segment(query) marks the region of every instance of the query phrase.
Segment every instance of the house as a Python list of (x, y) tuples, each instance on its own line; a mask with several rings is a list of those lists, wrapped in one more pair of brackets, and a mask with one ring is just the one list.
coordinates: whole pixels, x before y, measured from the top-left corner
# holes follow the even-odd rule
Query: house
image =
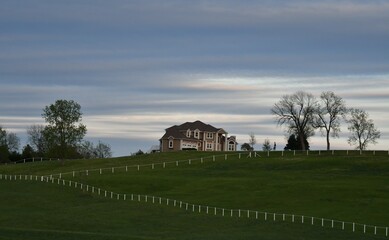
[(212, 125), (206, 124), (200, 121), (193, 122), (187, 122), (180, 125), (175, 125), (166, 129), (165, 128), (165, 133), (160, 140), (160, 148), (161, 152), (175, 151), (186, 150), (209, 151), (236, 151), (237, 142), (235, 136), (228, 137), (228, 133), (224, 129), (220, 128), (216, 128)]

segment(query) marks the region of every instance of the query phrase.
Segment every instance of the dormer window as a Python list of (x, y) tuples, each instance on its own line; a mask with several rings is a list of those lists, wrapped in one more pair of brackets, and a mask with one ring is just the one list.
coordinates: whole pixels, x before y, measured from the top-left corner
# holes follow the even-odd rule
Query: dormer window
[(191, 136), (191, 132), (189, 128), (186, 133), (186, 136), (189, 138)]

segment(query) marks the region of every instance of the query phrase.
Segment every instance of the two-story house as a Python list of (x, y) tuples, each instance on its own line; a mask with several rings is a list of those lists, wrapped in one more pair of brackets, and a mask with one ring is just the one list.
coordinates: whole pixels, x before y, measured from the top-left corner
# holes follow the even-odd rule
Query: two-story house
[(160, 148), (161, 152), (185, 150), (212, 151), (236, 151), (236, 137), (232, 136), (228, 137), (228, 133), (224, 129), (220, 128), (216, 128), (211, 125), (198, 121), (194, 122), (187, 122), (180, 125), (175, 125), (166, 129), (165, 128), (165, 133), (160, 140)]

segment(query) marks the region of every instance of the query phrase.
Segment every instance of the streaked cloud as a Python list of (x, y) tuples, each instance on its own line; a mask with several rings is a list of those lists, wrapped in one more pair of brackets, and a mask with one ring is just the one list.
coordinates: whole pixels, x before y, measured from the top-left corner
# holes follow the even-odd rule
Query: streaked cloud
[[(318, 97), (322, 91), (333, 91), (345, 99), (349, 107), (360, 107), (368, 111), (383, 135), (376, 149), (386, 149), (389, 142), (388, 112), (389, 93), (389, 3), (385, 1), (337, 1), (333, 0), (317, 1), (300, 0), (284, 1), (279, 0), (245, 1), (183, 1), (173, 0), (163, 1), (91, 0), (62, 2), (46, 0), (29, 1), (25, 0), (3, 0), (0, 5), (0, 124), (24, 137), (26, 127), (32, 124), (43, 124), (41, 113), (43, 108), (58, 99), (72, 99), (81, 104), (89, 138), (110, 141), (116, 155), (120, 155), (156, 144), (167, 127), (187, 121), (201, 120), (224, 128), (231, 134), (237, 135), (239, 143), (247, 141), (249, 132), (254, 131), (258, 136), (260, 145), (266, 137), (278, 142), (279, 149), (285, 141), (283, 128), (277, 127), (269, 109), (283, 95), (302, 90), (311, 92)], [(351, 148), (346, 144), (347, 129), (344, 125), (342, 137), (332, 145), (339, 148)], [(311, 146), (318, 149), (325, 145), (319, 132), (312, 140)]]

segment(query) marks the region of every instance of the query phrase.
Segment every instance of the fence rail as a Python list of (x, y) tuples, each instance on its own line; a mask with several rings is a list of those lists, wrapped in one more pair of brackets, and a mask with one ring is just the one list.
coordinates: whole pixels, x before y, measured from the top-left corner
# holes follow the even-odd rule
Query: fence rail
[[(362, 150), (364, 151), (356, 150), (309, 150), (305, 151), (299, 150), (282, 150), (280, 151), (255, 151), (251, 152), (254, 156), (269, 157), (275, 157), (298, 156), (303, 156), (301, 155), (314, 156), (328, 155), (339, 156), (355, 156), (359, 155), (372, 156), (389, 156), (389, 150)], [(66, 159), (58, 158), (52, 157), (54, 158), (40, 157), (31, 157), (33, 158), (28, 158), (17, 161), (5, 163), (0, 163), (3, 165), (13, 164), (34, 163), (50, 161), (72, 161), (78, 159)], [(250, 152), (243, 151), (233, 152), (236, 153), (249, 154)], [(231, 155), (227, 151), (226, 154)]]
[(117, 193), (100, 188), (75, 181), (57, 178), (50, 176), (24, 175), (14, 175), (0, 174), (0, 180), (9, 181), (34, 181), (55, 184), (62, 186), (70, 187), (78, 189), (103, 197), (117, 200), (132, 201), (177, 207), (186, 211), (190, 211), (194, 213), (200, 213), (217, 216), (226, 217), (245, 218), (254, 219), (260, 221), (283, 222), (298, 223), (302, 224), (342, 230), (353, 232), (358, 232), (366, 234), (370, 234), (388, 237), (389, 235), (389, 227), (371, 225), (325, 218), (316, 217), (286, 213), (278, 213), (254, 210), (242, 209), (234, 209), (203, 205), (190, 203), (174, 199), (167, 198), (149, 195), (121, 193)]

